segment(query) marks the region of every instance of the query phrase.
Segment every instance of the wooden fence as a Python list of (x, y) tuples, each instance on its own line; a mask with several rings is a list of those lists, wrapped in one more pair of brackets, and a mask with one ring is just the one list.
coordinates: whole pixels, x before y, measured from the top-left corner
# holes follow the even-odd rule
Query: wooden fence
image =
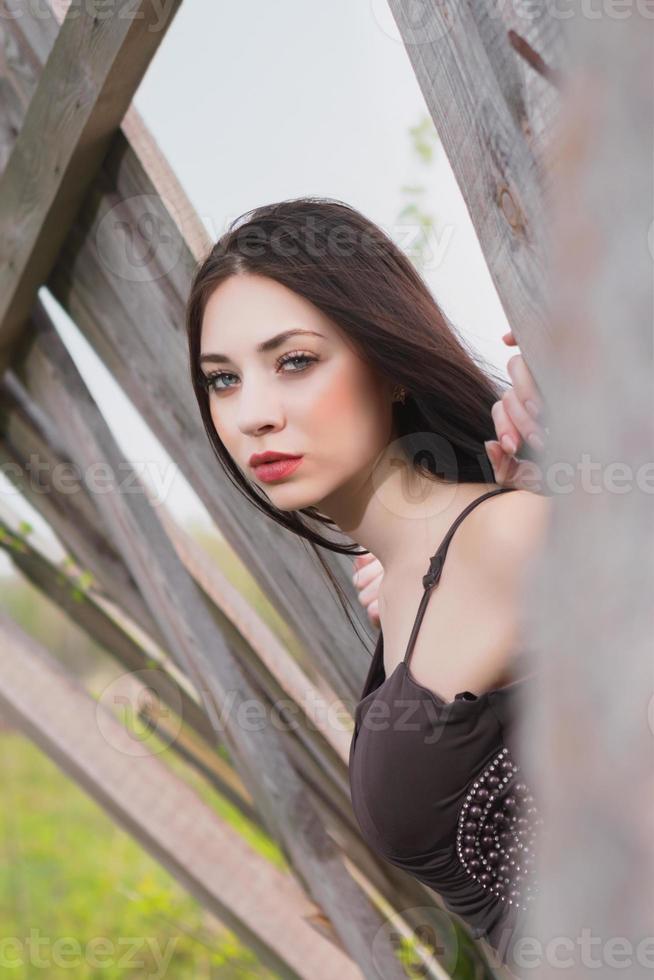
[[(206, 438), (187, 378), (184, 306), (194, 268), (210, 246), (203, 227), (130, 101), (179, 4), (169, 3), (165, 21), (153, 31), (154, 6), (145, 0), (131, 5), (133, 17), (95, 17), (82, 6), (53, 2), (51, 17), (38, 16), (19, 0), (2, 0), (0, 26), (4, 50), (0, 80), (0, 463), (72, 557), (74, 571), (88, 570), (93, 580), (81, 591), (48, 551), (23, 539), (3, 520), (1, 542), (19, 570), (131, 673), (155, 690), (160, 710), (150, 720), (205, 777), (277, 841), (289, 863), (288, 875), (272, 869), (156, 757), (132, 758), (128, 736), (108, 706), (95, 701), (49, 652), (0, 612), (0, 708), (282, 977), (404, 976), (387, 923), (397, 913), (407, 933), (428, 921), (446, 944), (441, 957), (425, 955), (424, 976), (441, 977), (454, 945), (459, 950), (458, 976), (492, 976), (488, 958), (456, 922), (446, 931), (438, 896), (373, 855), (360, 838), (350, 805), (346, 767), (350, 724), (333, 725), (334, 706), (354, 707), (369, 660), (301, 541), (254, 510), (219, 469)], [(517, 5), (471, 0), (455, 5), (389, 0), (410, 60), (470, 213), (503, 307), (534, 374), (546, 392), (558, 391), (552, 349), (563, 328), (550, 311), (547, 272), (551, 178), (566, 169), (551, 135), (564, 81), (562, 23), (544, 2), (526, 19)], [(161, 505), (153, 506), (147, 486), (134, 474), (50, 319), (42, 287), (65, 309), (187, 479), (221, 532), (281, 618), (292, 627), (303, 653), (300, 664)], [(257, 700), (270, 716), (281, 698), (301, 707), (292, 730), (251, 729), (238, 722), (238, 709)], [(144, 215), (156, 230), (157, 246), (138, 274), (125, 261), (126, 238), (137, 234)], [(331, 553), (325, 559), (354, 604), (350, 561)], [(552, 553), (560, 563), (570, 542), (571, 507), (556, 526)], [(73, 492), (63, 492), (53, 474), (74, 464), (85, 477)], [(111, 493), (93, 493), (88, 476), (99, 463), (111, 477)], [(39, 488), (30, 473), (35, 459), (41, 464)], [(645, 514), (634, 504), (634, 536)], [(139, 493), (121, 492), (126, 474)], [(588, 399), (601, 401), (602, 390), (588, 386)], [(547, 622), (534, 635), (547, 639)]]

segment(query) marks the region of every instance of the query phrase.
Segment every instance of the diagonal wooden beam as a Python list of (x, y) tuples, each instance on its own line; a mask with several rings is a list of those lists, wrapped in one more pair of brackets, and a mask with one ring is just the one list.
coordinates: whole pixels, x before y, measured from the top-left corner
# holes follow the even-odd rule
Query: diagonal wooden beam
[(273, 970), (287, 978), (328, 978), (341, 976), (356, 980), (362, 975), (334, 937), (321, 934), (326, 927), (318, 907), (305, 896), (295, 881), (257, 853), (152, 752), (146, 752), (103, 701), (96, 702), (70, 673), (8, 617), (0, 612), (0, 710), (91, 796), (200, 901), (243, 940)]
[[(351, 558), (323, 551), (321, 555), (351, 602), (351, 614), (361, 628), (365, 642), (354, 641), (352, 628), (329, 589), (322, 568), (300, 539), (255, 510), (222, 472), (204, 432), (190, 386), (179, 384), (188, 371), (187, 345), (183, 334), (184, 308), (195, 264), (212, 244), (152, 137), (131, 106), (58, 257), (47, 286), (78, 327), (193, 488), (226, 539), (284, 621), (292, 626), (304, 654), (304, 664), (312, 663), (340, 698), (352, 701), (360, 691), (369, 662), (368, 642), (370, 627), (351, 580)], [(26, 15), (18, 21), (0, 16), (0, 34), (15, 56), (0, 68), (0, 79), (15, 106), (27, 106), (38, 82), (38, 68), (55, 42), (56, 23)], [(154, 248), (137, 276), (125, 265), (132, 247), (141, 248), (140, 228), (144, 217), (155, 230)], [(0, 138), (12, 143), (11, 127), (21, 122), (19, 108), (9, 115), (0, 103)], [(99, 556), (85, 558), (87, 568)]]
[[(64, 434), (70, 455), (81, 466), (85, 480), (92, 481), (95, 466), (103, 464), (103, 488), (93, 497), (166, 640), (172, 656), (196, 687), (216, 733), (221, 732), (233, 760), (266, 825), (283, 848), (290, 864), (332, 925), (336, 936), (363, 971), (370, 971), (375, 961), (390, 979), (404, 975), (389, 937), (382, 935), (382, 917), (347, 869), (341, 851), (330, 837), (288, 755), (283, 739), (269, 718), (258, 710), (262, 705), (237, 658), (233, 645), (217, 629), (198, 587), (182, 565), (137, 477), (129, 482), (128, 492), (124, 492), (117, 476), (130, 468), (92, 397), (39, 300), (34, 315), (35, 340), (24, 365), (28, 389), (40, 388), (45, 405), (68, 418), (68, 429)], [(253, 705), (259, 713), (252, 725), (251, 712)]]
[[(7, 461), (6, 474), (48, 521), (64, 543), (76, 544), (80, 538), (70, 539), (71, 530), (81, 531), (83, 523), (94, 528), (91, 546), (84, 549), (81, 556), (82, 563), (95, 577), (100, 590), (116, 603), (121, 604), (126, 594), (137, 592), (136, 582), (130, 577), (129, 588), (114, 592), (106, 588), (103, 565), (97, 562), (85, 563), (98, 552), (105, 556), (113, 550), (109, 534), (84, 486), (78, 485), (64, 496), (65, 520), (58, 520), (55, 503), (62, 489), (49, 477), (66, 462), (74, 466), (60, 437), (67, 421), (40, 410), (12, 371), (8, 370), (0, 384), (0, 463)], [(348, 728), (333, 725), (326, 716), (329, 710), (344, 714), (346, 708), (328, 687), (324, 693), (312, 682), (265, 621), (201, 547), (175, 520), (163, 501), (157, 499), (154, 490), (145, 483), (144, 488), (181, 560), (220, 614), (222, 628), (239, 634), (251, 650), (250, 657), (241, 649), (241, 655), (256, 669), (259, 662), (274, 681), (279, 696), (289, 697), (302, 707), (314, 731), (321, 733), (344, 765), (347, 761), (351, 734)], [(31, 492), (34, 482), (27, 479), (27, 471), (36, 469), (34, 457), (37, 446), (41, 464), (38, 468), (40, 493)], [(166, 643), (158, 628), (153, 637), (164, 651)], [(152, 618), (145, 619), (146, 610), (136, 621), (146, 629)], [(11, 420), (7, 432), (3, 431), (2, 422), (5, 415)], [(40, 497), (44, 497), (51, 507), (44, 509)], [(337, 781), (342, 782), (340, 766)], [(30, 446), (29, 457), (25, 450), (26, 444)], [(2, 523), (2, 507), (0, 507), (0, 527)]]
[(560, 57), (557, 22), (547, 4), (534, 5), (534, 17), (520, 17), (487, 0), (469, 0), (452, 4), (429, 0), (417, 5), (410, 0), (389, 0), (389, 4), (437, 131), (466, 204), (492, 278), (507, 317), (537, 381), (541, 382), (549, 328), (546, 278), (548, 225), (546, 220), (545, 179), (551, 109), (558, 103), (558, 91), (517, 53), (508, 33), (512, 29), (529, 27), (530, 47), (548, 64), (556, 66)]
[[(128, 613), (130, 631), (136, 626), (159, 645), (159, 656), (166, 653), (167, 643), (142, 598), (138, 587), (111, 540), (111, 535), (88, 492), (79, 479), (64, 488), (60, 475), (64, 466), (76, 467), (62, 441), (69, 417), (58, 415), (51, 404), (47, 412), (41, 409), (10, 369), (0, 382), (0, 461), (6, 474), (49, 523), (61, 541), (75, 556), (78, 564), (94, 576), (93, 594), (110, 600), (118, 610)], [(190, 535), (180, 527), (146, 482), (144, 486), (180, 559), (207, 596), (219, 629), (229, 636), (250, 676), (272, 702), (288, 697), (300, 708), (293, 729), (317, 768), (311, 775), (320, 781), (321, 788), (332, 785), (344, 802), (349, 800), (346, 768), (351, 731), (334, 720), (343, 719), (346, 709), (321, 678), (320, 689), (310, 679), (266, 622)], [(21, 564), (21, 554), (15, 554), (16, 561), (34, 582), (35, 568), (29, 562)], [(121, 609), (127, 598), (133, 600), (131, 608)], [(50, 583), (35, 583), (50, 593)], [(111, 642), (108, 650), (116, 652), (117, 647)], [(0, 529), (4, 508), (0, 506)], [(132, 612), (136, 612), (136, 623), (131, 621)], [(7, 415), (6, 432), (2, 416)], [(34, 478), (38, 471), (38, 487)]]
[[(148, 701), (144, 697), (139, 714), (154, 732), (253, 823), (266, 832), (252, 804), (252, 799), (234, 768), (213, 747), (215, 737), (206, 717), (175, 680), (169, 659), (163, 662), (157, 653), (154, 658), (163, 665), (158, 673), (148, 661), (153, 651), (141, 647), (115, 618), (118, 611), (112, 604), (108, 612), (96, 593), (96, 585), (90, 586), (82, 597), (72, 598), (72, 582), (57, 569), (67, 553), (32, 529), (28, 541), (11, 530), (20, 523), (19, 515), (5, 502), (0, 507), (0, 545), (10, 557), (17, 570), (69, 615), (89, 636), (136, 675), (134, 683), (141, 682), (156, 693), (152, 712), (148, 712)], [(351, 815), (348, 790), (346, 806), (337, 799), (324, 757), (301, 742), (304, 734), (296, 727), (297, 738), (287, 739), (287, 747), (294, 765), (309, 789), (323, 819), (357, 873), (389, 907), (402, 909), (408, 926), (416, 930), (429, 927), (442, 932), (442, 919), (436, 909), (431, 913), (426, 910), (436, 897), (428, 888), (387, 863), (382, 864), (362, 840)], [(181, 550), (180, 557), (209, 595), (202, 570), (195, 567), (191, 556)], [(470, 947), (472, 940), (449, 929), (444, 934), (446, 939)], [(425, 977), (441, 977), (442, 973), (425, 968)], [(179, 730), (180, 696), (184, 726)], [(170, 537), (169, 518), (164, 526)], [(179, 553), (179, 541), (172, 539)]]
[(25, 499), (38, 511), (60, 541), (82, 567), (90, 572), (100, 585), (103, 596), (123, 611), (140, 630), (164, 651), (166, 643), (139, 590), (85, 488), (65, 481), (74, 473), (74, 465), (61, 441), (56, 425), (48, 414), (42, 410), (9, 368), (0, 379), (0, 463), (7, 478), (11, 480)]
[[(186, 193), (164, 155), (142, 119), (133, 102), (127, 110), (120, 126), (121, 130), (148, 176), (196, 261), (201, 260), (211, 247), (212, 241)], [(62, 24), (70, 4), (70, 0), (48, 0), (57, 23)]]
[(80, 206), (146, 70), (182, 0), (170, 0), (163, 5), (141, 0), (126, 7), (117, 4), (94, 15), (85, 4), (71, 6), (54, 43), (0, 182), (0, 373), (10, 363), (12, 352), (29, 317), (38, 289), (47, 279)]
[(30, 541), (16, 534), (4, 519), (4, 505), (0, 510), (0, 545), (20, 573), (43, 594), (80, 629), (131, 672), (148, 671), (148, 678), (160, 701), (181, 717), (205, 740), (213, 742), (216, 737), (207, 717), (189, 691), (179, 672), (174, 670), (169, 657), (151, 656), (151, 651), (144, 647), (118, 622), (114, 620), (98, 601), (91, 585), (79, 585), (79, 578), (51, 561)]

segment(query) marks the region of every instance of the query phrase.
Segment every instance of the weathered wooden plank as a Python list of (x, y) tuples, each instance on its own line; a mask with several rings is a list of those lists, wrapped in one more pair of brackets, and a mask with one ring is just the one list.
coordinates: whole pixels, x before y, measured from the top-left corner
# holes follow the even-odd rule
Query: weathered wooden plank
[[(0, 611), (0, 710), (90, 795), (198, 899), (245, 942), (265, 964), (285, 978), (357, 978), (362, 975), (338, 945), (337, 937), (323, 938), (320, 909), (308, 900), (291, 876), (279, 872), (274, 865), (258, 854), (155, 755), (136, 752), (133, 736), (104, 704), (96, 702), (54, 658)], [(312, 920), (320, 922), (319, 930), (313, 927)]]
[(139, 0), (128, 9), (116, 6), (102, 9), (102, 17), (85, 6), (72, 6), (60, 29), (26, 113), (0, 181), (0, 371), (8, 365), (14, 345), (27, 322), (38, 288), (45, 282), (78, 209), (117, 130), (134, 93), (179, 6), (179, 0), (172, 0), (159, 10), (150, 0)]
[[(0, 500), (0, 545), (18, 571), (111, 656), (121, 662), (135, 678), (134, 683), (146, 684), (157, 696), (156, 708), (168, 707), (175, 714), (172, 721), (168, 710), (157, 710), (151, 727), (163, 730), (166, 743), (199, 766), (215, 788), (243, 812), (250, 821), (261, 823), (251, 804), (251, 799), (237, 774), (222, 758), (209, 748), (215, 740), (215, 734), (206, 715), (171, 671), (169, 659), (140, 645), (115, 618), (115, 609), (107, 612), (96, 595), (97, 582), (79, 589), (75, 583), (82, 569), (68, 566), (65, 572), (40, 548), (35, 548), (32, 534), (27, 538), (14, 533), (6, 516), (12, 509)], [(317, 763), (308, 771), (306, 753), (293, 752), (293, 740), (289, 740), (288, 747), (293, 757), (294, 764), (303, 777), (330, 806), (330, 815), (341, 816), (341, 809), (336, 810), (329, 769), (319, 752), (313, 751)], [(186, 550), (176, 536), (181, 533), (167, 514), (165, 526), (184, 564), (210, 597), (216, 599), (216, 586), (210, 567), (207, 574), (197, 567), (194, 557), (196, 546), (192, 539)], [(198, 744), (190, 745), (181, 728), (182, 719), (208, 744), (201, 764), (197, 758)], [(301, 677), (289, 686), (297, 688), (296, 699), (312, 697), (311, 691), (305, 691)], [(323, 719), (318, 714), (310, 716), (317, 729), (324, 728)], [(349, 798), (345, 789), (340, 785), (341, 807)], [(353, 838), (351, 820), (347, 828), (348, 842)], [(245, 633), (254, 641), (253, 630), (248, 628)], [(339, 785), (344, 781), (341, 769), (338, 781)], [(298, 725), (294, 724), (293, 732), (298, 733)], [(345, 821), (341, 820), (341, 829), (345, 829)]]
[[(277, 638), (199, 546), (175, 522), (158, 499), (155, 504), (168, 536), (185, 566), (205, 593), (218, 628), (238, 653), (239, 660), (270, 705), (291, 702), (301, 710), (293, 718), (293, 738), (288, 746), (298, 770), (313, 784), (321, 783), (325, 797), (351, 822), (346, 766), (351, 728), (346, 709), (322, 683), (323, 692), (311, 683)], [(50, 523), (83, 567), (91, 571), (101, 595), (109, 598), (115, 606), (129, 599), (137, 615), (136, 624), (147, 633), (151, 618), (137, 585), (114, 547), (107, 539), (108, 532), (79, 475), (75, 480), (62, 476), (80, 469), (69, 457), (58, 433), (66, 427), (67, 420), (41, 410), (11, 370), (4, 377), (4, 403), (0, 401), (0, 415), (10, 418), (5, 436), (0, 436), (0, 456), (7, 475)], [(155, 623), (159, 655), (168, 648)]]
[(541, 941), (538, 958), (530, 956), (530, 975), (546, 980), (561, 976), (561, 963), (574, 978), (614, 976), (620, 970), (635, 980), (651, 977), (653, 960), (654, 887), (654, 675), (652, 655), (654, 631), (654, 417), (653, 254), (652, 217), (653, 19), (645, 6), (637, 4), (617, 13), (565, 18), (570, 74), (556, 136), (557, 173), (552, 195), (552, 357), (545, 362), (551, 437), (543, 467), (556, 485), (547, 551), (537, 565), (529, 598), (530, 625), (544, 669), (543, 679), (526, 708), (533, 740), (530, 763), (539, 778), (536, 789), (546, 803), (548, 831), (541, 841), (542, 897), (527, 931)]
[(112, 619), (95, 599), (93, 586), (89, 585), (83, 589), (75, 585), (79, 569), (67, 568), (65, 572), (53, 564), (33, 546), (29, 539), (17, 536), (0, 515), (0, 544), (20, 572), (83, 631), (132, 672), (147, 672), (152, 687), (163, 704), (167, 705), (205, 739), (213, 741), (214, 734), (207, 717), (187, 691), (167, 670), (165, 658), (159, 658), (152, 666), (152, 653), (138, 644), (128, 632)]
[(144, 122), (135, 106), (131, 105), (122, 121), (121, 130), (131, 149), (135, 154), (167, 211), (176, 225), (180, 237), (186, 244), (195, 261), (201, 261), (210, 250), (213, 243), (205, 228), (173, 171)]
[[(515, 3), (489, 5), (486, 0), (475, 0), (475, 9), (483, 8), (500, 20), (500, 29), (493, 30), (489, 38), (482, 25), (480, 15), (475, 15), (482, 37), (486, 36), (486, 44), (490, 59), (509, 105), (537, 163), (539, 181), (546, 194), (555, 170), (555, 159), (551, 156), (555, 146), (552, 137), (554, 123), (561, 105), (560, 88), (567, 71), (568, 59), (565, 52), (565, 36), (561, 28), (561, 21), (550, 3), (532, 4), (528, 9), (521, 4)], [(517, 57), (515, 68), (509, 68), (510, 78), (516, 69), (520, 76), (519, 103), (515, 108), (511, 93), (505, 89), (505, 77), (498, 66), (509, 63), (506, 48), (507, 39)]]
[[(188, 536), (180, 532), (159, 501), (156, 506), (175, 549), (216, 612), (216, 626), (229, 640), (268, 706), (285, 704), (289, 699), (301, 709), (290, 716), (291, 733), (286, 740), (286, 749), (296, 769), (317, 800), (321, 801), (330, 826), (337, 825), (342, 848), (351, 856), (358, 855), (367, 876), (378, 877), (374, 857), (358, 844), (359, 834), (351, 809), (344, 753), (349, 745), (349, 732), (333, 721), (345, 720), (331, 692), (327, 692), (330, 704), (307, 680), (271, 632)], [(58, 437), (57, 421), (65, 428), (67, 419), (41, 411), (11, 371), (6, 373), (4, 381), (11, 379), (11, 396), (21, 409), (11, 414), (11, 466), (4, 470), (22, 490), (32, 489), (32, 503), (46, 518), (54, 512), (58, 537), (74, 552), (80, 540), (96, 580), (95, 593), (98, 588), (112, 599), (110, 614), (115, 619), (121, 611), (115, 607), (125, 596), (141, 598), (138, 587), (127, 570), (130, 586), (123, 590), (121, 576), (116, 590), (111, 563), (108, 582), (102, 577), (107, 567), (94, 559), (114, 553), (114, 549), (104, 537), (104, 521), (96, 511), (84, 486), (76, 480), (75, 493), (65, 492), (61, 509), (56, 504), (63, 491), (61, 477), (62, 466), (75, 467)], [(107, 644), (108, 652), (121, 658), (122, 647)], [(31, 472), (18, 479), (15, 470), (19, 462), (21, 477), (27, 461)], [(107, 638), (104, 630), (92, 634), (98, 643)], [(37, 470), (40, 474), (38, 491), (31, 478)], [(30, 575), (31, 566), (21, 563), (21, 571)], [(378, 880), (375, 885), (383, 891), (389, 887)], [(37, 441), (32, 427), (38, 428), (41, 441)], [(162, 639), (157, 657), (167, 647)], [(396, 884), (388, 893), (388, 898), (399, 890)], [(83, 515), (74, 511), (83, 503)], [(55, 456), (51, 446), (57, 446), (59, 455)], [(206, 737), (207, 719), (201, 733)], [(121, 571), (123, 562), (115, 552)], [(39, 587), (39, 576), (31, 579)], [(34, 466), (37, 450), (39, 467)], [(52, 509), (44, 511), (44, 501)], [(135, 624), (129, 621), (130, 632)]]
[(0, 380), (0, 460), (5, 474), (40, 514), (82, 567), (90, 571), (107, 596), (133, 620), (141, 630), (164, 650), (166, 643), (140, 593), (137, 585), (113, 543), (107, 530), (61, 441), (55, 425), (38, 406), (10, 368)]
[[(179, 230), (189, 231), (196, 250), (203, 247), (200, 231), (189, 215), (190, 205), (170, 178), (150, 136), (132, 119), (125, 128), (137, 142), (133, 149), (118, 135), (97, 179), (68, 238), (49, 285), (192, 486), (223, 534), (284, 620), (291, 624), (306, 652), (306, 667), (316, 668), (340, 698), (351, 702), (358, 696), (369, 662), (369, 654), (352, 632), (316, 559), (299, 540), (254, 509), (223, 475), (206, 438), (190, 386), (179, 382), (188, 375), (188, 357), (183, 329), (184, 306), (196, 260)], [(23, 17), (19, 34), (11, 19), (0, 26), (20, 54), (21, 72), (8, 63), (4, 76), (26, 96), (30, 88), (29, 71), (24, 67), (38, 61), (46, 45), (42, 35), (47, 27), (56, 32), (53, 21), (35, 26), (31, 17)], [(322, 555), (352, 603), (352, 615), (366, 637), (371, 631), (351, 581), (352, 560), (336, 554)], [(156, 245), (146, 263), (136, 269), (127, 262), (128, 251), (144, 222), (154, 230)], [(164, 191), (171, 211), (163, 206), (158, 190)], [(152, 168), (152, 177), (144, 172), (142, 160)]]
[[(388, 0), (437, 131), (465, 201), (503, 308), (533, 373), (539, 382), (548, 329), (547, 296), (543, 286), (547, 253), (545, 207), (535, 147), (526, 139), (525, 130), (530, 125), (522, 76), (523, 66), (511, 45), (497, 5), (481, 0), (453, 5), (429, 0), (416, 6), (411, 0)], [(531, 117), (541, 133), (534, 96), (530, 102)]]
[[(350, 736), (349, 725), (335, 726), (328, 719), (329, 710), (345, 721), (347, 710), (328, 690), (329, 700), (313, 685), (277, 637), (199, 545), (178, 525), (163, 503), (155, 498), (151, 489), (145, 486), (145, 491), (156, 508), (167, 534), (181, 560), (216, 608), (222, 629), (229, 629), (233, 636), (238, 632), (245, 643), (238, 646), (242, 663), (246, 659), (252, 672), (262, 674), (261, 666), (275, 683), (273, 688), (264, 683), (272, 699), (291, 698), (304, 712), (314, 731), (323, 737), (343, 763), (347, 764)], [(58, 512), (56, 502), (63, 492), (62, 468), (67, 465), (72, 474), (76, 463), (68, 458), (54, 418), (41, 411), (12, 372), (8, 370), (4, 379), (4, 397), (0, 402), (0, 418), (6, 431), (0, 438), (0, 459), (4, 459), (7, 476), (16, 478), (16, 484), (40, 511), (42, 496), (52, 506), (42, 514), (47, 519)], [(60, 522), (54, 516), (53, 527), (67, 544), (71, 538), (87, 542), (83, 550), (101, 577), (104, 571), (95, 559), (98, 553), (104, 556), (115, 551), (104, 536), (107, 531), (100, 526), (102, 522), (82, 481), (70, 479), (66, 484), (63, 504), (68, 518)], [(110, 598), (117, 603), (138, 591), (130, 576), (130, 589), (112, 591), (111, 577), (108, 584)], [(345, 773), (341, 770), (336, 781), (344, 785)], [(76, 511), (74, 522), (70, 520), (71, 508)], [(119, 555), (115, 552), (115, 560), (124, 567)], [(145, 616), (139, 616), (139, 624), (143, 628)], [(102, 588), (106, 585), (100, 576), (98, 586)], [(39, 473), (38, 487), (33, 478)], [(157, 642), (166, 648), (160, 636)]]
[[(192, 739), (167, 711), (156, 710), (151, 716), (144, 701), (143, 717), (164, 742), (194, 768), (219, 792), (228, 799), (251, 821), (265, 830), (252, 806), (252, 799), (234, 769), (211, 747), (214, 735), (205, 716), (193, 700), (188, 704), (186, 691), (176, 686), (169, 697), (167, 686), (176, 682), (161, 669), (155, 678), (150, 668), (146, 678), (140, 672), (147, 664), (147, 656), (121, 627), (103, 611), (92, 585), (81, 599), (72, 600), (72, 586), (63, 584), (48, 542), (40, 541), (34, 548), (36, 535), (32, 531), (28, 541), (17, 539), (15, 548), (11, 528), (19, 523), (18, 517), (5, 502), (0, 508), (0, 546), (4, 547), (17, 569), (65, 612), (111, 655), (117, 657), (129, 670), (137, 672), (136, 680), (154, 688), (160, 701), (178, 713), (181, 692), (183, 718), (201, 737)], [(441, 930), (443, 919), (435, 912), (432, 922), (427, 908), (436, 898), (427, 888), (391, 866), (381, 862), (362, 840), (352, 818), (349, 795), (341, 801), (336, 798), (319, 756), (314, 766), (296, 739), (288, 738), (287, 749), (295, 767), (310, 790), (315, 804), (332, 837), (378, 895), (391, 905), (404, 909), (408, 928)], [(439, 972), (425, 964), (425, 977), (441, 977)], [(62, 548), (58, 560), (66, 556)], [(454, 938), (449, 930), (446, 939)]]
[[(207, 717), (197, 703), (171, 673), (166, 662), (152, 656), (152, 652), (143, 648), (109, 614), (96, 600), (92, 587), (79, 588), (75, 583), (79, 569), (67, 568), (65, 573), (29, 541), (13, 532), (10, 525), (0, 515), (0, 545), (20, 573), (39, 590), (93, 640), (128, 669), (130, 684), (147, 688), (148, 696), (143, 702), (143, 708), (150, 707), (149, 730), (163, 730), (164, 742), (201, 770), (219, 792), (256, 825), (260, 821), (252, 808), (250, 798), (235, 772), (218, 754), (207, 749), (201, 762), (198, 758), (197, 742), (192, 747), (182, 725), (189, 725), (203, 739), (211, 744), (215, 738)], [(3, 504), (0, 510), (3, 514), (7, 509)]]
[[(362, 840), (352, 815), (348, 792), (339, 795), (333, 785), (321, 754), (309, 755), (310, 745), (300, 745), (298, 739), (288, 737), (286, 747), (296, 769), (301, 775), (330, 834), (363, 878), (390, 906), (403, 909), (408, 929), (412, 927), (419, 933), (430, 927), (436, 936), (443, 934), (443, 943), (454, 942), (472, 946), (472, 941), (463, 935), (456, 937), (454, 929), (442, 930), (443, 917), (436, 911), (429, 913), (429, 905), (441, 907), (437, 896), (426, 887), (377, 857)], [(99, 623), (93, 607), (102, 615), (103, 607), (91, 585), (81, 602), (70, 599), (70, 587), (57, 582), (59, 571), (43, 567), (54, 564), (55, 558), (43, 541), (36, 550), (33, 534), (15, 550), (7, 540), (3, 544), (17, 569), (64, 611), (74, 614), (75, 622), (130, 670), (139, 671), (144, 666), (145, 658), (141, 650), (114, 620), (117, 611), (112, 603), (107, 615), (113, 617), (108, 627)], [(263, 828), (258, 815), (252, 808), (252, 800), (237, 773), (212, 749), (213, 733), (204, 714), (196, 710), (189, 711), (184, 702), (183, 717), (201, 737), (190, 740), (166, 712), (158, 711), (149, 720), (150, 728), (160, 733), (163, 741), (179, 754), (219, 791), (234, 803), (246, 817)], [(148, 684), (152, 684), (162, 702), (177, 710), (179, 697), (175, 691), (172, 698), (167, 697), (164, 676), (154, 680), (148, 674)], [(0, 528), (18, 526), (18, 518), (5, 503), (0, 510), (9, 523), (0, 523)], [(424, 964), (424, 976), (441, 978), (441, 974), (434, 964)], [(179, 554), (198, 582), (202, 580), (188, 555)], [(444, 955), (447, 959), (455, 954), (449, 947)], [(59, 560), (67, 554), (61, 549)]]
[[(170, 653), (201, 694), (202, 702), (215, 730), (223, 736), (232, 758), (265, 823), (284, 850), (294, 870), (331, 921), (345, 948), (364, 971), (372, 968), (375, 936), (374, 960), (391, 976), (403, 975), (388, 937), (378, 938), (382, 918), (344, 867), (342, 856), (326, 832), (307, 793), (290, 762), (275, 726), (270, 724), (234, 653), (217, 629), (197, 587), (180, 562), (144, 491), (138, 492), (139, 482), (136, 478), (129, 493), (120, 493), (118, 476), (125, 473), (128, 465), (41, 304), (35, 306), (35, 340), (22, 366), (27, 388), (38, 392), (42, 404), (67, 417), (66, 439), (68, 451), (86, 475), (101, 461), (103, 466), (103, 491), (94, 495), (95, 504), (105, 519), (143, 595), (168, 642)], [(246, 716), (254, 705), (258, 708), (255, 723)]]
[[(351, 727), (332, 724), (338, 718), (344, 720), (346, 713), (345, 707), (333, 698), (327, 701), (289, 654), (275, 634), (251, 607), (206, 553), (173, 518), (163, 503), (156, 502), (157, 513), (164, 529), (185, 567), (218, 609), (225, 614), (257, 656), (260, 662), (277, 682), (279, 688), (277, 692), (280, 698), (289, 698), (302, 709), (310, 723), (332, 748), (343, 763), (347, 765), (351, 735)], [(335, 712), (333, 718), (326, 717), (329, 711)]]
[[(189, 374), (187, 343), (183, 328), (185, 303), (194, 266), (173, 222), (133, 153), (118, 137), (82, 214), (66, 244), (49, 284), (55, 296), (66, 308), (198, 494), (210, 515), (286, 622), (291, 624), (314, 664), (340, 698), (353, 698), (359, 693), (368, 657), (343, 615), (335, 615), (339, 607), (316, 560), (308, 553), (305, 543), (258, 512), (224, 475), (206, 437), (190, 385), (179, 382)], [(125, 234), (134, 235), (145, 218), (156, 231), (156, 250), (138, 276), (130, 274)], [(352, 561), (338, 554), (325, 554), (325, 559), (353, 602), (354, 617), (362, 621), (351, 580)], [(104, 233), (111, 219), (120, 219), (123, 232)], [(101, 253), (92, 245), (101, 242)]]

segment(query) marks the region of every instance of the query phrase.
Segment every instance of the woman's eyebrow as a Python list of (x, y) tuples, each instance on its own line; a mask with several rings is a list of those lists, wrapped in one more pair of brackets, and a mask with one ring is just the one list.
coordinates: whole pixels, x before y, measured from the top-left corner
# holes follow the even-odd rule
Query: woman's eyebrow
[[(312, 330), (295, 329), (291, 329), (278, 334), (264, 341), (257, 346), (256, 350), (260, 353), (264, 353), (272, 350), (278, 347), (291, 337), (297, 335), (311, 335), (319, 337), (325, 336)], [(229, 363), (231, 359), (227, 355), (216, 353), (206, 353), (200, 356), (200, 364), (210, 361), (217, 363)]]

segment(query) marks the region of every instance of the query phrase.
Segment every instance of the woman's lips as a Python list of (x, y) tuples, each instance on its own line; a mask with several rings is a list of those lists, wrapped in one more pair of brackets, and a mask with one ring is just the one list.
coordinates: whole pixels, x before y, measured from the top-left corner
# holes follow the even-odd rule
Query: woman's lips
[(272, 482), (286, 477), (295, 471), (304, 457), (300, 456), (270, 462), (257, 465), (253, 470), (258, 479), (264, 482)]

